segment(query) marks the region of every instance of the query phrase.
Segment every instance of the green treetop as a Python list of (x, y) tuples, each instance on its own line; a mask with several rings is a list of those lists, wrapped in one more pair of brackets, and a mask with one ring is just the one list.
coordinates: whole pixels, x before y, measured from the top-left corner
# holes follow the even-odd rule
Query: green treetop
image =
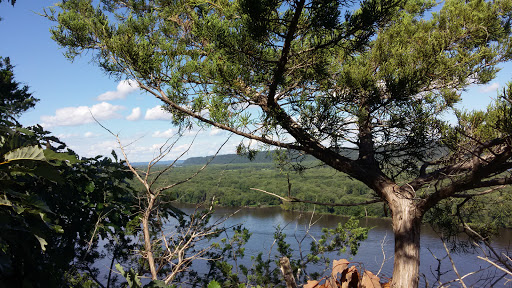
[(14, 80), (13, 71), (13, 67), (10, 63), (10, 60), (7, 56), (6, 58), (0, 57), (0, 118), (4, 120), (8, 118), (14, 119), (27, 110), (34, 107), (38, 99), (34, 98), (28, 90), (28, 86), (23, 86)]

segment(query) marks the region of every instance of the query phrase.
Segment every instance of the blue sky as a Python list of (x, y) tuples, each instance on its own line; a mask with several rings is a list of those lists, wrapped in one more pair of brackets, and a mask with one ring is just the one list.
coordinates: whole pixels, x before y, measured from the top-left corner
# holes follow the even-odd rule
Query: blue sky
[[(42, 13), (44, 7), (51, 6), (55, 1), (41, 0), (19, 0), (14, 7), (4, 1), (0, 5), (0, 33), (2, 41), (0, 45), (0, 56), (12, 58), (16, 80), (29, 86), (34, 96), (40, 99), (36, 107), (23, 115), (20, 120), (23, 125), (43, 124), (45, 128), (60, 138), (81, 156), (107, 155), (118, 146), (114, 138), (90, 118), (89, 109), (100, 122), (115, 133), (119, 133), (123, 143), (128, 144), (134, 141), (127, 149), (131, 161), (149, 161), (155, 154), (158, 147), (177, 130), (170, 122), (168, 115), (159, 111), (160, 102), (149, 95), (142, 92), (127, 81), (120, 82), (108, 77), (96, 66), (90, 62), (88, 55), (78, 58), (72, 63), (63, 56), (63, 51), (51, 40), (49, 30), (53, 23), (35, 13)], [(504, 87), (506, 82), (512, 80), (512, 64), (507, 63), (496, 79), (485, 86), (473, 86), (465, 93), (459, 106), (468, 109), (484, 109), (497, 94), (497, 89)], [(190, 151), (184, 158), (211, 155), (217, 150), (227, 137), (228, 133), (214, 129), (200, 131)], [(193, 131), (179, 142), (166, 159), (173, 159), (186, 149), (197, 131)], [(223, 154), (232, 153), (241, 139), (234, 136), (222, 150)]]
[[(160, 102), (151, 96), (144, 93), (126, 81), (119, 82), (105, 75), (98, 67), (91, 63), (87, 54), (71, 63), (64, 57), (63, 51), (50, 37), (51, 22), (35, 13), (42, 13), (44, 7), (50, 6), (55, 2), (46, 0), (18, 0), (14, 7), (4, 1), (0, 5), (0, 33), (2, 41), (0, 45), (0, 56), (9, 57), (14, 67), (16, 80), (29, 86), (31, 91), (36, 98), (40, 99), (35, 108), (22, 115), (20, 122), (25, 125), (41, 124), (82, 156), (110, 155), (111, 150), (117, 147), (116, 139), (91, 119), (89, 109), (100, 122), (115, 133), (119, 133), (122, 143), (127, 144), (136, 141), (127, 148), (131, 161), (148, 161), (154, 156), (158, 148), (172, 135), (177, 131), (169, 119), (170, 115), (159, 111)], [(165, 159), (170, 160), (181, 154), (188, 147), (196, 133), (198, 134), (191, 149), (184, 157), (213, 155), (229, 135), (225, 132), (215, 129), (213, 130), (191, 131), (176, 144), (174, 149)], [(233, 153), (242, 139), (234, 137), (223, 147), (222, 154)]]

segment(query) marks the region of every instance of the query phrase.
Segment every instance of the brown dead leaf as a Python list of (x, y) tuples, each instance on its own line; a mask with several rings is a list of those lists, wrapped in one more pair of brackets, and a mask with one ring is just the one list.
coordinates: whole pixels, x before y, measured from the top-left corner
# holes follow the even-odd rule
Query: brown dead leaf
[(338, 274), (343, 274), (343, 273), (348, 266), (349, 262), (349, 261), (345, 259), (341, 259), (339, 260), (333, 260), (333, 266), (331, 275), (335, 280), (338, 276)]
[(381, 287), (384, 288), (390, 288), (391, 286), (392, 279), (389, 279), (389, 281), (385, 283), (381, 284)]
[(306, 284), (302, 287), (305, 288), (320, 288), (319, 281), (313, 280), (308, 280)]
[(371, 271), (365, 270), (363, 276), (361, 283), (361, 288), (382, 288), (380, 282), (380, 278), (373, 274)]
[(352, 266), (343, 273), (341, 280), (341, 287), (344, 288), (357, 288), (358, 286), (359, 280), (359, 276), (357, 268), (354, 266)]

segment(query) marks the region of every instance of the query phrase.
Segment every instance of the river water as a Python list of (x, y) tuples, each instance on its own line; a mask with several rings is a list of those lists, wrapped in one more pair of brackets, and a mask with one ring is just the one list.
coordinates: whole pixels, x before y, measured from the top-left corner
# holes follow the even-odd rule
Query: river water
[[(276, 253), (273, 236), (276, 227), (280, 226), (287, 237), (287, 241), (294, 249), (298, 250), (297, 239), (301, 239), (309, 228), (309, 234), (318, 239), (322, 228), (335, 228), (339, 222), (344, 222), (348, 218), (332, 215), (313, 215), (309, 212), (305, 213), (290, 211), (284, 211), (277, 207), (269, 208), (243, 208), (226, 220), (225, 225), (230, 226), (240, 223), (253, 234), (246, 246), (246, 260), (262, 252), (269, 257), (275, 257)], [(376, 273), (380, 270), (380, 278), (392, 277), (394, 242), (390, 219), (380, 219), (368, 218), (360, 220), (360, 225), (366, 227), (372, 227), (366, 240), (361, 243), (358, 254), (354, 256), (347, 254), (339, 256), (335, 254), (330, 255), (330, 260), (345, 258), (357, 265)], [(437, 268), (439, 268), (441, 284), (457, 278), (455, 274), (442, 242), (436, 233), (427, 226), (423, 226), (421, 237), (421, 244), (420, 287), (439, 287)], [(507, 282), (506, 277), (498, 280), (504, 273), (500, 272), (495, 269), (487, 269), (490, 265), (476, 257), (480, 255), (476, 250), (468, 253), (450, 253), (458, 272), (462, 276), (475, 271), (484, 270), (476, 274), (463, 278), (467, 287), (512, 287), (512, 282)], [(492, 243), (500, 251), (506, 251), (512, 242), (512, 231), (504, 230), (501, 236)], [(216, 208), (213, 219), (232, 214), (238, 209), (232, 208)], [(187, 213), (192, 213), (194, 208), (184, 205), (180, 207)], [(443, 287), (463, 287), (459, 282), (453, 282)], [(307, 245), (302, 244), (303, 250), (308, 250), (309, 240)], [(311, 220), (316, 224), (310, 227)], [(250, 262), (242, 264), (250, 266)], [(440, 262), (436, 259), (444, 259)]]

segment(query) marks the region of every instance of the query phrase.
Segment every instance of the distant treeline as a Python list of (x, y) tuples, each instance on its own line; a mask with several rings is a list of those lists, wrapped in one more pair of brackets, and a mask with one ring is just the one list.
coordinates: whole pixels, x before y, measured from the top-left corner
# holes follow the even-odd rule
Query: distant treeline
[[(220, 162), (230, 164), (212, 164), (191, 181), (183, 184), (171, 190), (169, 197), (183, 203), (197, 203), (214, 199), (219, 206), (249, 206), (253, 207), (281, 205), (282, 209), (293, 210), (310, 210), (314, 209), (318, 212), (329, 213), (341, 215), (374, 216), (385, 216), (383, 205), (379, 203), (365, 206), (351, 207), (331, 207), (299, 203), (284, 203), (278, 198), (249, 188), (256, 188), (284, 196), (288, 196), (288, 178), (291, 184), (290, 195), (305, 200), (329, 203), (354, 203), (367, 201), (372, 196), (372, 191), (363, 184), (348, 177), (328, 167), (315, 166), (317, 161), (306, 161), (301, 163), (305, 167), (310, 167), (299, 173), (279, 169), (273, 161), (271, 157), (259, 156), (252, 162), (244, 163), (243, 157), (232, 155), (222, 155), (214, 159)], [(172, 183), (185, 179), (196, 171), (201, 166), (189, 164), (205, 161), (205, 156), (186, 160), (181, 167), (176, 167), (161, 178), (162, 183)]]
[[(279, 161), (279, 159), (285, 159), (290, 162), (294, 163), (303, 162), (310, 162), (317, 161), (317, 159), (310, 155), (305, 155), (301, 152), (290, 150), (286, 152), (276, 150), (264, 151), (256, 153), (252, 158), (247, 155), (230, 154), (222, 155), (217, 155), (210, 164), (237, 164), (260, 163), (275, 163)], [(214, 156), (207, 156), (205, 157), (192, 157), (187, 159), (181, 163), (183, 166), (192, 165), (203, 165), (209, 161)], [(355, 158), (356, 154), (353, 150), (345, 149), (339, 153), (351, 158)]]

